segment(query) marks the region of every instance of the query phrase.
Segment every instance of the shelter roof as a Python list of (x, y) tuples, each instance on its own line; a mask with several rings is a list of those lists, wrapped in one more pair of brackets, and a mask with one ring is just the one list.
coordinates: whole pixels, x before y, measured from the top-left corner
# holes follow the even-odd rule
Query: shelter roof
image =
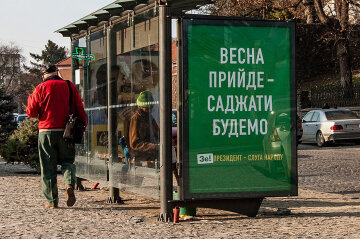
[(129, 11), (133, 11), (153, 5), (157, 4), (159, 2), (166, 3), (171, 9), (172, 14), (179, 14), (189, 10), (198, 8), (201, 6), (211, 3), (214, 0), (117, 0), (112, 3), (86, 16), (68, 25), (61, 28), (56, 31), (61, 34), (65, 37), (69, 37), (74, 34), (78, 34), (82, 31), (89, 29), (91, 27), (96, 27), (101, 22), (110, 20), (110, 18), (121, 17), (127, 15)]

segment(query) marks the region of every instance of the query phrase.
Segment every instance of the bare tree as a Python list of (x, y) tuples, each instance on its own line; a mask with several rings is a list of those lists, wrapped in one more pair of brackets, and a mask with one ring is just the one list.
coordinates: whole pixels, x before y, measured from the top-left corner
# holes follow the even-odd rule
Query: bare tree
[[(355, 3), (354, 1), (344, 0), (324, 1), (318, 0), (314, 0), (314, 4), (317, 16), (321, 23), (323, 23), (328, 29), (328, 33), (327, 35), (330, 39), (335, 40), (336, 50), (337, 57), (339, 62), (340, 76), (340, 82), (345, 91), (345, 97), (352, 97), (352, 72), (350, 58), (349, 42), (350, 34), (352, 29), (349, 20), (349, 5)], [(324, 10), (324, 4), (333, 4), (334, 13), (333, 15), (329, 10), (327, 14)]]
[(327, 30), (320, 40), (331, 41), (335, 42), (337, 59), (339, 63), (340, 77), (340, 82), (345, 91), (345, 97), (351, 97), (352, 93), (352, 76), (349, 45), (349, 40), (352, 29), (351, 22), (356, 22), (356, 19), (351, 21), (349, 15), (351, 9), (353, 16), (359, 16), (360, 0), (276, 0), (217, 0), (211, 10), (212, 14), (218, 15), (235, 16), (240, 16), (268, 20), (274, 19), (285, 20), (294, 19), (310, 24), (318, 22), (323, 23)]
[(315, 22), (315, 14), (314, 0), (303, 0), (302, 3), (304, 7), (304, 12), (307, 24), (311, 24)]
[(2, 84), (6, 93), (12, 96), (17, 104), (17, 112), (22, 113), (26, 107), (27, 102), (27, 98), (35, 86), (41, 82), (41, 78), (34, 74), (24, 72), (22, 69), (25, 59), (22, 54), (22, 50), (17, 46), (12, 43), (8, 45), (0, 45), (0, 84)]
[(267, 20), (273, 19), (274, 20), (286, 20), (293, 19), (295, 13), (294, 9), (298, 7), (302, 0), (217, 0), (213, 6), (210, 10), (212, 14), (216, 15), (233, 16), (239, 16)]
[(17, 85), (17, 86), (14, 90), (14, 94), (13, 94), (15, 102), (18, 104), (18, 112), (21, 113), (25, 112), (27, 104), (27, 100), (28, 96), (32, 93), (36, 86), (42, 82), (42, 78), (40, 76), (39, 78), (37, 74), (32, 73), (22, 72), (20, 75), (20, 80), (21, 84)]
[(4, 89), (6, 93), (10, 94), (14, 94), (14, 89), (19, 83), (19, 77), (21, 73), (21, 65), (24, 61), (24, 57), (21, 54), (21, 49), (17, 46), (12, 43), (8, 45), (0, 45), (0, 83), (4, 84)]

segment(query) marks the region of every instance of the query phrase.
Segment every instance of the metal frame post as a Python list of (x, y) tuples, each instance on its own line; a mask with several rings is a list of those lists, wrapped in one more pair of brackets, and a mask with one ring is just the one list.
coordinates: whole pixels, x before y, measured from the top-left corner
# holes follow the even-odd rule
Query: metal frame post
[(116, 105), (117, 93), (117, 86), (116, 88), (117, 80), (113, 70), (116, 65), (116, 35), (113, 30), (111, 25), (106, 29), (107, 37), (107, 86), (108, 120), (108, 146), (109, 158), (107, 166), (108, 166), (109, 178), (109, 197), (107, 201), (109, 203), (122, 203), (118, 187), (113, 187), (112, 182), (113, 175), (112, 170), (113, 163), (118, 162), (117, 122), (117, 115), (116, 108), (112, 108), (111, 105)]
[[(74, 84), (75, 80), (75, 73), (74, 64), (74, 60), (75, 59), (71, 58), (71, 82), (73, 82)], [(71, 52), (70, 55), (73, 51), (74, 53), (73, 41), (72, 37), (70, 43), (70, 50)]]
[(172, 134), (171, 115), (172, 105), (172, 90), (171, 67), (171, 21), (170, 8), (165, 5), (159, 5), (159, 60), (160, 92), (160, 211), (159, 220), (167, 222), (172, 219), (172, 208), (170, 202), (172, 199), (173, 190), (172, 169)]
[[(75, 183), (75, 189), (78, 190), (84, 190), (84, 186), (82, 184), (82, 178), (78, 177), (75, 175), (76, 176)], [(75, 84), (75, 71), (74, 67), (75, 67), (74, 61), (78, 61), (76, 60), (71, 58), (71, 77), (70, 81)], [(74, 48), (73, 44), (74, 40), (71, 38), (70, 46), (71, 52), (71, 53), (74, 52)], [(79, 70), (81, 68), (80, 63), (78, 63)], [(84, 142), (86, 142), (85, 140), (85, 136), (84, 138)], [(84, 103), (84, 107), (86, 107), (85, 105)], [(86, 100), (84, 99), (83, 99), (84, 101)]]
[(183, 126), (181, 125), (183, 121), (183, 84), (182, 86), (183, 68), (182, 62), (183, 58), (182, 51), (183, 50), (182, 45), (182, 27), (181, 18), (178, 18), (177, 21), (177, 87), (178, 91), (177, 98), (177, 167), (179, 178), (179, 184), (177, 188), (178, 199), (182, 199), (182, 184), (183, 184), (181, 167), (183, 160), (183, 154), (182, 150), (183, 136), (183, 132), (180, 132), (183, 130)]
[[(91, 86), (90, 79), (90, 65), (89, 63), (87, 64), (83, 64), (84, 68), (84, 105), (85, 109), (89, 107), (90, 105), (90, 100), (88, 94), (89, 87)], [(86, 170), (88, 175), (90, 170), (89, 167), (90, 160), (91, 154), (91, 142), (92, 144), (91, 137), (91, 136), (88, 129), (85, 131), (84, 144), (84, 145), (86, 152), (87, 165)], [(91, 53), (91, 46), (90, 35), (88, 34), (87, 33), (86, 38), (87, 53)]]

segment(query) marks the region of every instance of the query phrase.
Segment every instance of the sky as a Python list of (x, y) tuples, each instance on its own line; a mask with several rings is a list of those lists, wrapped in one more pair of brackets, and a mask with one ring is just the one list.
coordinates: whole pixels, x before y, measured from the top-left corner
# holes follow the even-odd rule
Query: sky
[(45, 49), (46, 42), (50, 40), (61, 46), (70, 47), (70, 37), (64, 37), (60, 34), (54, 32), (57, 30), (76, 21), (85, 16), (115, 1), (114, 0), (33, 0), (0, 0), (0, 45), (6, 45), (15, 44), (23, 50), (22, 54), (26, 59), (26, 65), (31, 58), (29, 53), (41, 54), (41, 51)]

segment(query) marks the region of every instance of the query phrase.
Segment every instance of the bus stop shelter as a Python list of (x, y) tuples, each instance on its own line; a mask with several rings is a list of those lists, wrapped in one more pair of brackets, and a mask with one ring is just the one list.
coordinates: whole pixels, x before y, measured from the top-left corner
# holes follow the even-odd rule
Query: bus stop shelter
[[(186, 15), (186, 11), (211, 3), (210, 0), (191, 1), (118, 0), (58, 30), (63, 36), (71, 38), (72, 66), (72, 80), (78, 88), (83, 100), (88, 119), (88, 124), (83, 143), (76, 146), (77, 177), (109, 184), (110, 190), (108, 202), (121, 203), (119, 188), (160, 199), (160, 220), (167, 221), (172, 218), (172, 211), (175, 206), (199, 206), (225, 209), (255, 217), (264, 197), (297, 195), (296, 130), (296, 95), (294, 71), (294, 23), (253, 21), (234, 18)], [(177, 100), (172, 98), (172, 19), (177, 19)], [(177, 101), (177, 144), (173, 146), (172, 100)], [(173, 191), (177, 191), (178, 198), (174, 200)]]

